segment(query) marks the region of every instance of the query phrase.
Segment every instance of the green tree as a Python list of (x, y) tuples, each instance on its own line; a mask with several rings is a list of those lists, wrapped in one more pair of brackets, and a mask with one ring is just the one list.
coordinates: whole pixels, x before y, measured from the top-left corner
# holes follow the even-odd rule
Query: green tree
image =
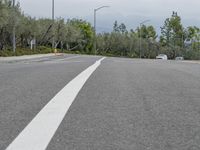
[(13, 8), (11, 0), (0, 0), (0, 50), (3, 49), (9, 49), (11, 47), (12, 41), (12, 32), (14, 25), (17, 26), (20, 22), (19, 23), (19, 18), (21, 14), (20, 6), (19, 3)]
[(141, 38), (146, 39), (150, 39), (150, 38), (154, 40), (157, 38), (157, 34), (154, 27), (152, 26), (150, 26), (142, 25), (140, 29), (139, 26), (136, 31), (138, 32), (136, 32), (139, 38), (141, 35)]
[(78, 26), (75, 26), (70, 23), (70, 20), (68, 20), (67, 24), (66, 22), (65, 31), (66, 29), (65, 34), (66, 32), (64, 43), (66, 49), (68, 50), (72, 50), (82, 47), (81, 45), (82, 45), (83, 40), (84, 36), (83, 36), (82, 32)]
[(171, 17), (166, 19), (163, 27), (161, 27), (161, 31), (160, 42), (162, 46), (166, 46), (171, 49), (172, 49), (173, 53), (170, 54), (170, 58), (175, 58), (176, 54), (179, 49), (180, 52), (180, 48), (183, 47), (184, 37), (184, 29), (181, 22), (181, 18), (182, 17), (178, 16), (177, 12), (173, 12)]
[(119, 29), (119, 33), (120, 32), (123, 34), (128, 33), (127, 28), (126, 30), (126, 25), (123, 23), (121, 23), (118, 28)]
[[(142, 57), (149, 58), (153, 58), (153, 57), (155, 58), (156, 51), (154, 46), (156, 42), (157, 34), (154, 27), (152, 26), (150, 26), (142, 25), (140, 29), (139, 26), (136, 31), (138, 38), (140, 38), (141, 46), (141, 53)], [(139, 45), (138, 47), (140, 47)]]
[(73, 19), (69, 21), (71, 24), (72, 25), (79, 28), (83, 36), (82, 42), (80, 46), (80, 47), (84, 52), (88, 53), (95, 53), (93, 52), (92, 52), (93, 44), (93, 28), (90, 23), (87, 22), (83, 20), (79, 19)]
[(119, 22), (115, 21), (113, 27), (113, 32), (119, 32), (119, 28), (118, 23)]
[(163, 45), (167, 45), (169, 46), (172, 39), (174, 40), (175, 39), (180, 38), (182, 37), (184, 33), (184, 29), (181, 23), (181, 17), (175, 12), (174, 11), (171, 17), (166, 19), (163, 27), (161, 27), (161, 41)]

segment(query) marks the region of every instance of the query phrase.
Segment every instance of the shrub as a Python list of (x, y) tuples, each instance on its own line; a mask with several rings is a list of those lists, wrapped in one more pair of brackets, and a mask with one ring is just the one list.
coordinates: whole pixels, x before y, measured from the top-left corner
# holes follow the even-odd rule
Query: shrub
[(28, 55), (39, 54), (43, 54), (52, 53), (53, 51), (51, 48), (42, 46), (40, 48), (39, 46), (36, 50), (32, 50), (23, 48), (18, 48), (17, 47), (16, 52), (14, 52), (11, 50), (1, 50), (0, 52), (0, 56), (2, 57), (17, 56)]

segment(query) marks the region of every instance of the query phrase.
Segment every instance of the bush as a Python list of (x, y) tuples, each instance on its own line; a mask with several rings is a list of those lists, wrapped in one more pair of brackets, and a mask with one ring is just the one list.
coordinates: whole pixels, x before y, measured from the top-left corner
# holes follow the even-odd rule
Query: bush
[(200, 60), (200, 51), (194, 50), (190, 50), (186, 51), (185, 55), (185, 59), (190, 60)]
[(14, 56), (15, 55), (13, 51), (7, 50), (0, 50), (0, 56), (3, 57)]
[(35, 50), (33, 50), (22, 48), (19, 49), (18, 47), (16, 50), (16, 52), (14, 52), (11, 50), (1, 50), (0, 52), (0, 56), (2, 57), (17, 56), (28, 55), (39, 54), (43, 54), (52, 53), (53, 51), (52, 49), (48, 47), (41, 46), (39, 47)]

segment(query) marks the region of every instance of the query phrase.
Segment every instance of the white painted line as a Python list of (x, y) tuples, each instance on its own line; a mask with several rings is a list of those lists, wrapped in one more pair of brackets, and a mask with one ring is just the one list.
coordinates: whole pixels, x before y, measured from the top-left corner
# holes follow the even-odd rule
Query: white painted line
[(50, 60), (52, 59), (46, 58), (42, 59), (42, 58), (39, 60), (37, 60), (29, 61), (29, 63), (35, 62), (44, 61), (43, 63), (50, 62), (54, 62), (52, 61), (56, 62), (55, 61), (59, 62), (57, 61), (70, 60), (76, 58), (82, 57), (80, 56), (72, 56), (70, 57), (65, 58), (61, 59), (58, 59), (60, 58), (53, 60), (55, 59)]
[(71, 60), (72, 59), (82, 57), (80, 56), (74, 56), (70, 57), (62, 59), (58, 59), (57, 61), (58, 61)]
[(67, 112), (72, 103), (86, 82), (95, 70), (99, 67), (101, 63), (105, 58), (103, 58), (99, 60), (94, 64), (81, 73), (71, 81), (52, 99), (36, 116), (27, 126), (17, 137), (8, 147), (6, 150), (45, 150), (47, 147), (50, 141), (61, 123)]
[[(85, 57), (86, 58), (89, 56), (85, 55), (77, 55), (79, 56), (74, 56), (66, 58), (55, 60), (58, 61), (66, 61), (76, 58), (80, 58), (78, 57), (83, 58)], [(94, 56), (92, 57), (96, 57), (96, 58), (100, 56)]]
[(71, 60), (73, 61), (53, 61), (45, 62), (45, 64), (52, 64), (65, 63), (84, 63), (86, 61), (75, 61)]

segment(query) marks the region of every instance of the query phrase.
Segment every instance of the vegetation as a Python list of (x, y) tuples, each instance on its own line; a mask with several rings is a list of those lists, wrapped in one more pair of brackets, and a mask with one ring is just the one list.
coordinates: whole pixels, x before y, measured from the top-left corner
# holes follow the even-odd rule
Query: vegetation
[(173, 12), (172, 16), (171, 17), (166, 19), (163, 27), (161, 27), (161, 32), (160, 41), (161, 47), (164, 53), (165, 53), (171, 58), (173, 58), (177, 56), (183, 56), (187, 59), (200, 59), (200, 45), (199, 47), (200, 39), (199, 40), (200, 32), (199, 28), (190, 26), (184, 29), (181, 23), (181, 19), (176, 12)]
[[(93, 48), (94, 36), (93, 38), (94, 32), (92, 25), (86, 21), (78, 19), (69, 19), (65, 21), (63, 18), (59, 18), (54, 21), (50, 19), (44, 18), (37, 19), (24, 15), (20, 8), (20, 4), (19, 3), (13, 8), (11, 0), (0, 0), (0, 56), (6, 56), (52, 52), (56, 48), (60, 49), (63, 52), (91, 54), (95, 53)], [(181, 22), (181, 17), (175, 12), (173, 12), (171, 17), (167, 18), (161, 28), (161, 34), (159, 37), (154, 27), (143, 25), (135, 29), (128, 30), (124, 23), (119, 24), (115, 20), (113, 27), (113, 31), (108, 33), (99, 33), (96, 38), (97, 42), (97, 54), (111, 56), (119, 56), (136, 58), (140, 57), (147, 58), (155, 58), (159, 53), (163, 53), (167, 54), (169, 58), (173, 59), (177, 56), (183, 56), (187, 59), (200, 59), (200, 27), (192, 26), (184, 28)], [(17, 51), (12, 53), (12, 33), (15, 26)], [(31, 45), (35, 42), (35, 45)]]

